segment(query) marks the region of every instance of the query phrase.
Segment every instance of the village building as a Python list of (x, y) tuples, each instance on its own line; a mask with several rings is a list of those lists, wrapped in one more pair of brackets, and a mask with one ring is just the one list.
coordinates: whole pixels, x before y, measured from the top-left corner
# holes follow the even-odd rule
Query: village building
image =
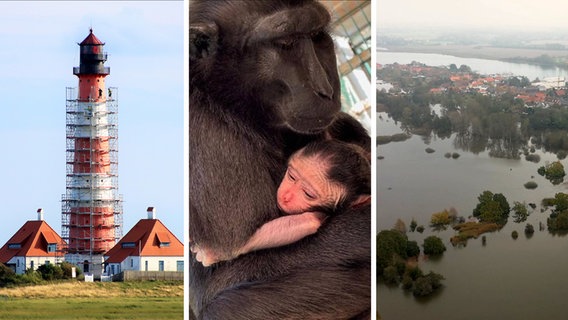
[(57, 264), (62, 262), (64, 257), (63, 250), (66, 244), (57, 232), (48, 225), (43, 219), (43, 209), (37, 209), (38, 219), (27, 221), (0, 249), (0, 262), (11, 268), (18, 274), (24, 274), (27, 269), (36, 270), (40, 265), (47, 264)]
[(154, 206), (147, 209), (148, 219), (142, 219), (111, 249), (105, 255), (105, 273), (108, 275), (114, 275), (124, 271), (183, 271), (184, 267), (184, 248), (182, 243), (160, 220), (156, 219)]

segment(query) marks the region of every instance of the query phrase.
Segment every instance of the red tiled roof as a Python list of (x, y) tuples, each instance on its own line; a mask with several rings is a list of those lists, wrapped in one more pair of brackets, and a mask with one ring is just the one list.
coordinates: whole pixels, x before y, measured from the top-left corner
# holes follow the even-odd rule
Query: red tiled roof
[[(37, 257), (40, 256), (45, 257), (52, 256), (50, 257), (56, 256), (56, 252), (47, 252), (47, 245), (55, 243), (58, 244), (58, 248), (61, 248), (65, 243), (62, 239), (45, 221), (39, 220), (32, 221), (27, 221), (7, 242), (0, 250), (0, 262), (6, 263), (15, 256)], [(19, 244), (19, 248), (9, 248), (9, 244)]]
[[(108, 257), (104, 263), (120, 263), (129, 256), (184, 256), (184, 250), (183, 245), (180, 240), (157, 219), (141, 219), (116, 245), (104, 255)], [(132, 247), (123, 248), (123, 243), (132, 243)], [(166, 246), (162, 245), (165, 243), (170, 243)]]
[(103, 41), (102, 43), (93, 33), (91, 28), (89, 35), (79, 44), (82, 45), (104, 45)]

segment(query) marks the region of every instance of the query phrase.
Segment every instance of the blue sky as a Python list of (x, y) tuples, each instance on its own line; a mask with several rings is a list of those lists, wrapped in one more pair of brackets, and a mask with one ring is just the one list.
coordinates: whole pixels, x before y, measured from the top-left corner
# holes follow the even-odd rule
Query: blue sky
[(146, 207), (156, 206), (156, 216), (183, 242), (183, 156), (184, 114), (183, 109), (184, 67), (184, 8), (183, 1), (158, 1), (54, 2), (0, 1), (0, 151), (0, 198), (1, 204), (0, 247), (28, 220), (36, 220), (36, 209), (43, 208), (45, 219), (57, 232), (61, 232), (61, 195), (65, 193), (65, 87), (78, 87), (77, 77), (73, 75), (72, 68), (79, 65), (79, 44), (89, 33), (89, 28), (105, 44), (104, 48), (108, 55), (106, 66), (110, 67), (110, 74), (106, 79), (106, 86), (118, 87), (119, 121), (119, 191), (124, 197), (124, 234), (140, 219), (146, 217)]

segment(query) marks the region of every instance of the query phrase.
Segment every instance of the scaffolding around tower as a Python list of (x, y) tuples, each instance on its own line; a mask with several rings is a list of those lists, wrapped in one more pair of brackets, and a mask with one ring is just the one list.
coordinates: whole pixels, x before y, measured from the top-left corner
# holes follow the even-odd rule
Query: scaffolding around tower
[(118, 192), (118, 89), (114, 87), (109, 87), (107, 92), (98, 92), (94, 98), (80, 99), (77, 89), (69, 86), (66, 90), (66, 192), (62, 197), (62, 238), (68, 243), (67, 253), (92, 256), (103, 254), (114, 246), (122, 236), (122, 196)]

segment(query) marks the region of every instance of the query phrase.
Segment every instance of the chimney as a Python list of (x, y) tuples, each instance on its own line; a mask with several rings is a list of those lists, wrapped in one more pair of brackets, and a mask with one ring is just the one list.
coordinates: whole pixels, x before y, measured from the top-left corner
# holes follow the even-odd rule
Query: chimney
[(38, 209), (37, 210), (37, 214), (38, 218), (36, 219), (39, 221), (43, 221), (44, 219), (43, 214), (43, 210), (44, 209), (40, 208)]
[(155, 214), (155, 208), (153, 207), (148, 207), (147, 209), (148, 219), (156, 220), (154, 219), (156, 219)]

